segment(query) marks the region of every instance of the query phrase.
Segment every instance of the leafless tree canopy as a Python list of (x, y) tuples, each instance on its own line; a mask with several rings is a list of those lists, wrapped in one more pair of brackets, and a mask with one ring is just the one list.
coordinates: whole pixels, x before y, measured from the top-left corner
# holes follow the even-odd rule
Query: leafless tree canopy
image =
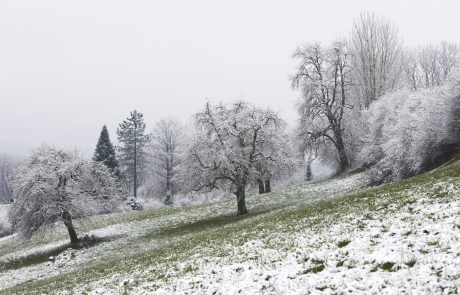
[(261, 164), (266, 161), (278, 161), (278, 157), (281, 153), (274, 152), (269, 146), (273, 140), (271, 130), (276, 130), (279, 125), (284, 124), (274, 111), (260, 109), (241, 101), (226, 105), (213, 105), (207, 103), (204, 110), (196, 114), (195, 119), (198, 130), (188, 151), (188, 157), (186, 165), (186, 172), (191, 181), (191, 188), (197, 190), (206, 189), (210, 190), (218, 188), (227, 187), (237, 196), (238, 214), (243, 214), (247, 213), (245, 201), (245, 190), (249, 182), (257, 172), (256, 165)]
[[(151, 170), (154, 175), (160, 179), (159, 183), (157, 183), (162, 196), (170, 196), (176, 193), (179, 189), (176, 185), (177, 181), (176, 176), (177, 170), (182, 161), (181, 156), (182, 148), (184, 144), (184, 135), (183, 130), (180, 124), (177, 120), (169, 118), (160, 120), (156, 125), (152, 133), (152, 140), (150, 144)], [(168, 205), (171, 200), (164, 200)]]
[(398, 31), (394, 25), (387, 19), (370, 14), (362, 14), (354, 24), (350, 39), (350, 46), (352, 57), (353, 76), (356, 94), (359, 96), (359, 100), (362, 108), (368, 108), (371, 102), (392, 90), (396, 89), (400, 80), (400, 76), (402, 69), (402, 59), (403, 55), (402, 42), (398, 35)]
[(13, 199), (13, 178), (19, 164), (19, 160), (16, 159), (11, 156), (4, 154), (0, 154), (0, 203), (11, 203)]
[(300, 124), (299, 135), (306, 146), (316, 146), (324, 144), (332, 143), (337, 152), (337, 158), (340, 165), (340, 170), (343, 171), (348, 168), (349, 163), (345, 148), (343, 137), (344, 132), (343, 121), (345, 108), (348, 107), (348, 97), (350, 85), (349, 60), (350, 56), (344, 43), (338, 41), (329, 48), (324, 48), (318, 44), (308, 45), (297, 50), (293, 57), (300, 63), (295, 73), (292, 77), (292, 85), (294, 89), (300, 89), (302, 93), (302, 97), (298, 107), (300, 118)]
[(407, 50), (405, 57), (404, 72), (407, 82), (411, 90), (415, 91), (422, 88), (428, 88), (443, 85), (448, 79), (460, 63), (460, 49), (457, 44), (443, 42), (435, 46), (430, 45), (410, 50)]
[(14, 229), (28, 237), (41, 229), (52, 226), (57, 222), (63, 222), (67, 228), (72, 243), (78, 243), (78, 238), (72, 222), (73, 218), (81, 218), (100, 213), (113, 211), (118, 205), (123, 194), (111, 172), (104, 164), (98, 162), (81, 160), (74, 153), (43, 146), (36, 150), (23, 166), (21, 166), (14, 180), (15, 203), (10, 214), (10, 219)]

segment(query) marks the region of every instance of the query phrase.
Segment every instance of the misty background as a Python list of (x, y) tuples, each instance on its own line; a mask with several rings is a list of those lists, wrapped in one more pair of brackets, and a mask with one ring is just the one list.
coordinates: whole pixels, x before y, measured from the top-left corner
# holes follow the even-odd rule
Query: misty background
[(358, 1), (111, 1), (0, 1), (0, 152), (24, 154), (31, 148), (45, 142), (59, 146), (78, 146), (83, 154), (92, 155), (103, 124), (107, 124), (112, 140), (116, 142), (116, 129), (119, 123), (128, 116), (130, 110), (136, 109), (144, 114), (148, 131), (162, 117), (174, 117), (185, 123), (207, 101), (230, 101), (241, 98), (261, 106), (272, 106), (290, 125), (296, 121), (294, 102), (300, 93), (291, 90), (288, 75), (296, 65), (290, 56), (299, 43), (315, 40), (325, 43), (331, 42), (334, 38), (347, 35), (360, 12), (371, 11), (391, 19), (408, 47), (443, 41), (459, 43), (460, 22), (458, 18), (459, 1)]

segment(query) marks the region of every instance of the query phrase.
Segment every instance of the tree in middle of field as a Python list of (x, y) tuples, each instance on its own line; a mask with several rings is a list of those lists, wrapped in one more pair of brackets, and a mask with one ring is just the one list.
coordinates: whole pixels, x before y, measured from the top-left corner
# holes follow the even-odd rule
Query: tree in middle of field
[(225, 187), (231, 190), (237, 199), (237, 215), (247, 214), (245, 199), (246, 188), (249, 183), (259, 176), (256, 166), (265, 165), (269, 162), (278, 162), (280, 153), (271, 148), (276, 146), (273, 142), (273, 131), (279, 130), (275, 127), (284, 124), (275, 112), (268, 109), (264, 110), (253, 106), (243, 101), (239, 101), (226, 105), (214, 105), (207, 103), (204, 109), (195, 115), (197, 131), (188, 149), (185, 165), (185, 173), (191, 189), (196, 190), (206, 189), (210, 190)]

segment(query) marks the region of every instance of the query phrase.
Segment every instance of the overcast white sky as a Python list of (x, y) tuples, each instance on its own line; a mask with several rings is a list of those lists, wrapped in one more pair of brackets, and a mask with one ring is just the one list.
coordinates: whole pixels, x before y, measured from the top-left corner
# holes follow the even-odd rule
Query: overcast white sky
[(371, 1), (367, 0), (355, 1), (259, 1), (243, 0), (221, 1), (116, 1), (112, 0), (102, 1), (39, 1), (1, 0), (0, 5), (0, 151), (23, 153), (28, 147), (46, 143), (62, 146), (77, 146), (86, 154), (92, 153), (103, 123), (108, 125), (112, 140), (116, 140), (115, 127), (134, 109), (143, 112), (149, 129), (160, 117), (173, 116), (185, 122), (207, 101), (226, 101), (243, 98), (262, 106), (269, 106), (279, 111), (288, 122), (295, 122), (294, 102), (298, 94), (292, 91), (287, 77), (295, 65), (290, 57), (295, 47), (309, 41), (329, 42), (338, 37), (347, 36), (354, 20), (362, 12), (373, 12), (391, 19), (396, 25), (407, 46), (443, 41), (460, 42), (459, 0), (407, 1)]

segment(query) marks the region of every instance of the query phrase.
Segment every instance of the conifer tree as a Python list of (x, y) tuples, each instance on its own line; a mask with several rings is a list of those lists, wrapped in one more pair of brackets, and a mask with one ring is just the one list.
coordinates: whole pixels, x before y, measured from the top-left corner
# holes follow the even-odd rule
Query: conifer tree
[(146, 146), (150, 141), (150, 135), (145, 133), (145, 125), (142, 114), (135, 110), (130, 112), (130, 116), (120, 124), (117, 130), (118, 140), (123, 145), (118, 147), (120, 160), (122, 165), (125, 179), (128, 185), (132, 186), (135, 199), (137, 196), (137, 189), (143, 178), (143, 172), (144, 172), (147, 160)]
[(119, 166), (118, 162), (116, 158), (115, 150), (110, 140), (109, 134), (106, 125), (104, 125), (101, 132), (96, 148), (93, 158), (94, 161), (102, 162), (104, 164), (111, 170), (114, 175), (119, 176)]

